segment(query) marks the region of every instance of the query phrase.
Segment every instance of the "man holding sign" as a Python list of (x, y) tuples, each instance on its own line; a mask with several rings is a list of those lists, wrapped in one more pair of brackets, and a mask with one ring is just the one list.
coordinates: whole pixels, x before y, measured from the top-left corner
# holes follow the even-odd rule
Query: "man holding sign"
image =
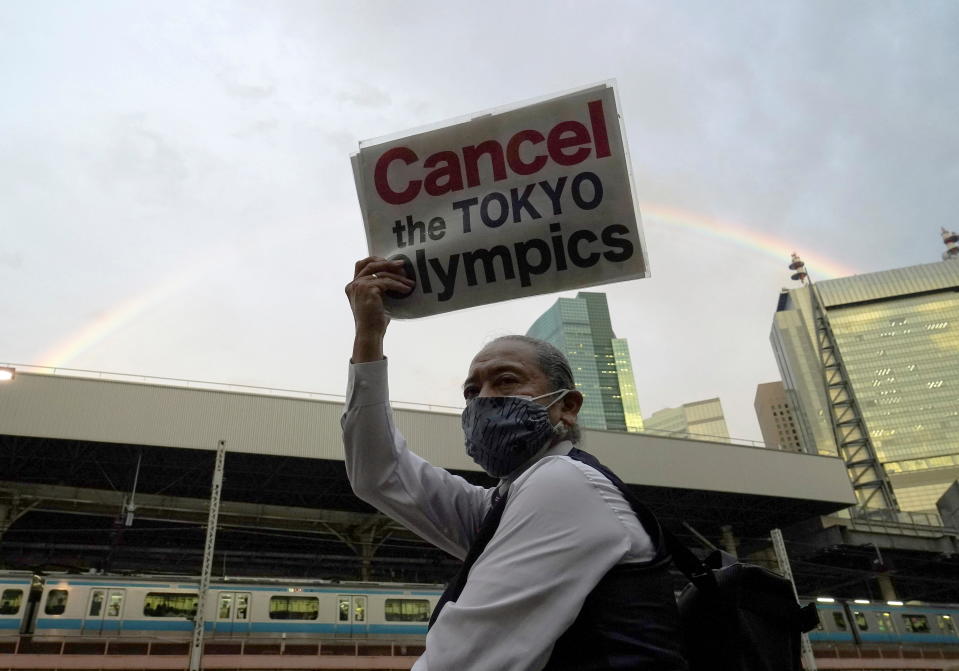
[(643, 277), (648, 273), (613, 87), (600, 85), (522, 107), (493, 112), (431, 130), (363, 145), (352, 162), (371, 257), (358, 262), (347, 288), (356, 328), (343, 426), (347, 473), (358, 496), (465, 563), (433, 613), (424, 653), (414, 671), (496, 671), (617, 669), (683, 671), (676, 608), (661, 529), (653, 516), (632, 510), (613, 474), (573, 444), (578, 440), (577, 415), (583, 401), (565, 356), (550, 344), (520, 335), (494, 339), (473, 358), (462, 390), (467, 404), (462, 420), (467, 453), (501, 484), (491, 489), (474, 486), (412, 453), (394, 426), (390, 409), (383, 341), (390, 319), (431, 315), (502, 300)]
[(675, 602), (668, 570), (669, 559), (655, 518), (639, 520), (615, 485), (599, 469), (603, 467), (574, 447), (577, 414), (583, 401), (564, 355), (547, 343), (522, 336), (505, 336), (487, 345), (473, 358), (464, 385), (463, 429), (467, 452), (490, 474), (501, 479), (498, 487), (485, 490), (430, 464), (408, 450), (391, 417), (383, 343), (389, 319), (383, 303), (386, 293), (406, 294), (414, 284), (403, 272), (404, 262), (372, 257), (357, 262), (354, 279), (346, 287), (356, 327), (346, 404), (342, 421), (347, 473), (356, 494), (446, 552), (464, 560), (463, 568), (447, 589), (433, 615), (424, 653), (413, 671), (496, 671), (616, 669), (682, 671), (687, 668), (681, 654)]

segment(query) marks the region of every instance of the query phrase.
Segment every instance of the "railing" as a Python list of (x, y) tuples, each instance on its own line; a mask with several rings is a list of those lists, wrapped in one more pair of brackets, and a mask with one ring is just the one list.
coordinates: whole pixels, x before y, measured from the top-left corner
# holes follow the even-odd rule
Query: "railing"
[(858, 521), (888, 525), (920, 527), (943, 527), (942, 519), (937, 513), (925, 512), (899, 511), (881, 508), (873, 508), (865, 509), (857, 507), (849, 508), (849, 516), (854, 522)]

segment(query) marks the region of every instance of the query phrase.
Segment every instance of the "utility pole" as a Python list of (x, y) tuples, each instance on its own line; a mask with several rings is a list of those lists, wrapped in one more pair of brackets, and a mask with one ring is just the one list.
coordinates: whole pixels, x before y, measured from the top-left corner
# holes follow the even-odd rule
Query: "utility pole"
[(190, 660), (189, 671), (200, 671), (203, 653), (203, 642), (205, 630), (205, 605), (212, 569), (224, 470), (226, 448), (224, 440), (220, 440), (217, 447), (211, 491), (207, 530), (198, 594), (197, 610), (194, 620), (194, 628), (190, 653)]
[[(794, 594), (798, 600), (798, 593), (795, 584), (782, 534), (780, 529), (776, 528), (771, 530), (771, 538), (779, 566), (781, 571), (791, 584)], [(817, 671), (817, 667), (811, 644), (807, 633), (801, 633), (801, 649), (803, 664), (805, 671)]]

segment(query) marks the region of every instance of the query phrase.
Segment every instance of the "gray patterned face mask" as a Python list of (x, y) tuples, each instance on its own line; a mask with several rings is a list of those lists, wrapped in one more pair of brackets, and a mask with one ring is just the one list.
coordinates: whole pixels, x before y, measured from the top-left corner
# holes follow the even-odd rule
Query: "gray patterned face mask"
[[(467, 454), (492, 477), (504, 477), (533, 457), (554, 436), (565, 433), (564, 423), (559, 422), (554, 426), (550, 424), (547, 409), (566, 395), (571, 390), (561, 389), (534, 398), (523, 396), (475, 397), (469, 401), (462, 414), (462, 423)], [(545, 406), (536, 402), (536, 399), (562, 394)]]

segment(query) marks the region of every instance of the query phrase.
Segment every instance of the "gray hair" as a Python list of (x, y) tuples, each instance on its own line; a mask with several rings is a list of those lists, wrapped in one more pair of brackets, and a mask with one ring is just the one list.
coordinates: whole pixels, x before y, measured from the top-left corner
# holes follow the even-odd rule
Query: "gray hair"
[[(571, 367), (565, 355), (551, 343), (524, 335), (515, 334), (502, 336), (493, 339), (490, 344), (503, 341), (516, 341), (524, 343), (533, 348), (536, 354), (538, 366), (547, 378), (551, 391), (563, 389), (576, 390), (576, 386)], [(578, 422), (568, 428), (565, 438), (577, 444), (581, 441), (581, 433)]]

